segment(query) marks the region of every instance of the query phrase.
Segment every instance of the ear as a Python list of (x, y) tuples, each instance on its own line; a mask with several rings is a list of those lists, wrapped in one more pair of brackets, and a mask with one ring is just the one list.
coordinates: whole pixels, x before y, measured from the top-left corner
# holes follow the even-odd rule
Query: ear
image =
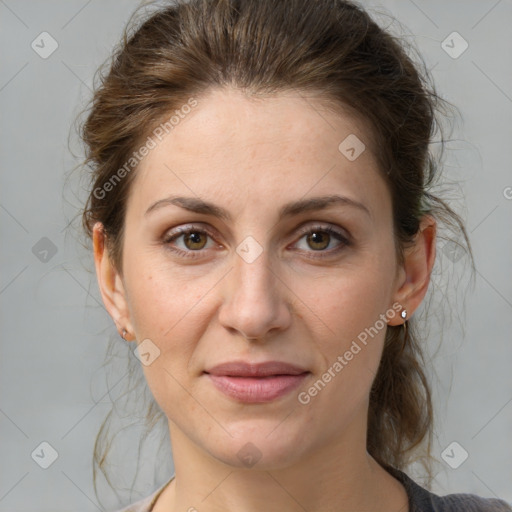
[(98, 222), (93, 226), (93, 244), (96, 273), (99, 287), (104, 304), (108, 312), (116, 324), (117, 329), (121, 336), (124, 328), (128, 332), (124, 337), (126, 341), (130, 341), (134, 339), (133, 334), (134, 330), (131, 324), (124, 286), (122, 279), (110, 260), (106, 244), (106, 235), (102, 223)]
[[(415, 310), (419, 307), (427, 291), (436, 254), (436, 243), (437, 221), (430, 215), (426, 215), (421, 218), (419, 230), (412, 245), (404, 250), (404, 262), (398, 273), (397, 288), (394, 297), (395, 302), (400, 303), (403, 308), (407, 310), (407, 318), (410, 318)], [(395, 317), (389, 321), (389, 325), (398, 325), (404, 322), (399, 315), (395, 315)]]

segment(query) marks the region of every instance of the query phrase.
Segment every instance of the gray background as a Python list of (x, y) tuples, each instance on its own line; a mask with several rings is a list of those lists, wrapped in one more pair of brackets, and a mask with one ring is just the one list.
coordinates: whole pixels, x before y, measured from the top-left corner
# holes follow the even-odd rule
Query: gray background
[[(68, 136), (73, 122), (89, 96), (95, 70), (107, 56), (138, 1), (101, 0), (0, 0), (0, 145), (1, 157), (0, 220), (1, 235), (0, 316), (2, 337), (0, 366), (0, 511), (102, 511), (94, 496), (91, 466), (93, 441), (109, 405), (108, 387), (120, 381), (123, 369), (106, 381), (102, 366), (108, 337), (116, 335), (110, 319), (101, 305), (90, 256), (65, 229), (76, 213), (82, 195), (77, 180), (65, 185), (65, 177), (79, 161), (68, 150)], [(432, 72), (440, 93), (458, 107), (461, 113), (448, 148), (445, 177), (458, 185), (448, 196), (465, 215), (475, 254), (477, 270), (474, 288), (467, 287), (467, 261), (440, 245), (435, 279), (442, 269), (448, 280), (432, 287), (437, 305), (431, 311), (443, 312), (453, 298), (452, 322), (435, 322), (430, 330), (429, 353), (435, 354), (433, 372), (437, 419), (434, 452), (439, 461), (434, 490), (442, 494), (462, 491), (512, 500), (512, 269), (512, 150), (512, 33), (512, 1), (388, 1), (366, 3), (380, 12), (393, 14), (408, 28)], [(138, 495), (121, 496), (122, 502), (148, 494), (171, 474), (163, 469), (154, 482), (150, 470), (141, 472), (136, 487)], [(459, 58), (449, 57), (440, 44), (452, 31), (458, 31), (470, 46)], [(44, 440), (54, 447), (59, 457), (48, 469), (42, 469), (30, 455)], [(470, 454), (457, 470), (445, 463), (440, 453), (454, 440)], [(30, 46), (42, 31), (50, 33), (60, 46), (44, 60)], [(151, 469), (152, 458), (147, 456), (144, 463)], [(137, 458), (134, 445), (128, 459)], [(375, 14), (387, 25), (386, 16)], [(70, 147), (79, 150), (72, 138)], [(113, 497), (108, 506), (118, 504)]]

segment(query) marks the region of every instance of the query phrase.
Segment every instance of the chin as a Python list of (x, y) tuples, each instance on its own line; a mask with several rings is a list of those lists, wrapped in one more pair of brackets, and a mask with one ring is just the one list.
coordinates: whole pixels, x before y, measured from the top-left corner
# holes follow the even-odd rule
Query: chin
[(245, 429), (239, 424), (237, 431), (232, 437), (224, 436), (222, 441), (210, 438), (213, 442), (211, 446), (202, 446), (212, 456), (227, 465), (239, 469), (272, 470), (282, 469), (294, 465), (307, 448), (304, 442), (304, 429), (297, 429), (301, 432), (292, 432), (283, 424), (273, 421), (270, 429), (267, 421), (265, 426), (255, 427), (254, 422)]

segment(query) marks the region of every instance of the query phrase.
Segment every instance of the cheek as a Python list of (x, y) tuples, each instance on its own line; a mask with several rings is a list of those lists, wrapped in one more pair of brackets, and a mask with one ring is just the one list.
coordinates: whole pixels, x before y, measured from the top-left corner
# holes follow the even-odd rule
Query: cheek
[(299, 280), (295, 279), (294, 290), (304, 303), (303, 308), (315, 313), (324, 326), (323, 332), (328, 333), (329, 344), (339, 350), (339, 343), (332, 343), (332, 339), (346, 342), (357, 337), (359, 333), (372, 326), (389, 307), (392, 296), (392, 278), (391, 267), (375, 260), (372, 264), (360, 264), (349, 269), (345, 267), (341, 272), (327, 274), (318, 279)]
[(165, 258), (157, 257), (153, 254), (132, 254), (127, 260), (125, 277), (129, 294), (129, 309), (138, 343), (148, 339), (157, 347), (160, 355), (149, 365), (142, 365), (149, 386), (157, 402), (163, 407), (164, 402), (178, 402), (184, 398), (179, 383), (190, 387), (193, 357), (194, 353), (210, 322), (213, 308), (211, 303), (215, 286), (219, 281), (219, 277), (215, 273), (189, 269), (185, 271), (165, 262)]
[(330, 331), (327, 337), (316, 336), (317, 348), (321, 354), (322, 364), (315, 376), (302, 390), (298, 397), (304, 415), (311, 423), (311, 429), (322, 429), (326, 439), (337, 436), (342, 428), (348, 425), (354, 417), (361, 417), (366, 414), (371, 387), (379, 367), (387, 324), (379, 317), (386, 312), (386, 303), (375, 296), (375, 287), (362, 279), (357, 282), (345, 283), (336, 288), (330, 288), (330, 293), (320, 294), (315, 305), (322, 314), (322, 319), (329, 327)]
[(207, 275), (200, 279), (196, 279), (172, 265), (161, 261), (162, 257), (156, 258), (150, 254), (128, 261), (127, 269), (129, 273), (126, 277), (129, 291), (130, 313), (139, 339), (149, 338), (161, 343), (163, 339), (174, 339), (173, 333), (182, 328), (181, 324), (187, 320), (187, 316), (200, 304), (202, 298), (212, 286)]
[(332, 414), (342, 417), (366, 399), (379, 366), (387, 326), (386, 313), (390, 319), (396, 313), (390, 309), (390, 303), (392, 287), (392, 257), (387, 262), (383, 257), (345, 271), (315, 281), (315, 287), (313, 292), (304, 285), (298, 292), (307, 295), (307, 304), (317, 314), (321, 321), (315, 335), (318, 350), (322, 353), (322, 366), (318, 377), (327, 381), (325, 392), (321, 382), (316, 387), (323, 390), (313, 397), (319, 407), (328, 407), (334, 403), (338, 404)]
[(192, 307), (201, 299), (202, 293), (196, 288), (180, 284), (178, 279), (171, 279), (164, 272), (151, 272), (147, 268), (134, 279), (131, 291), (131, 313), (138, 343), (150, 339), (158, 355), (149, 365), (141, 364), (149, 388), (155, 400), (166, 415), (177, 414), (176, 405), (187, 403), (187, 409), (193, 414), (195, 405), (189, 401), (183, 387), (189, 388), (189, 364), (196, 346), (196, 340), (200, 338), (201, 325), (197, 323), (196, 308)]

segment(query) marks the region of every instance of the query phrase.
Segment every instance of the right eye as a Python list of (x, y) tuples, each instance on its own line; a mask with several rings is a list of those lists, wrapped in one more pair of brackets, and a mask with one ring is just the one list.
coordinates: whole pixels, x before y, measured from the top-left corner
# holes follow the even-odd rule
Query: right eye
[[(166, 246), (169, 249), (181, 256), (194, 258), (200, 256), (200, 254), (193, 254), (202, 252), (203, 249), (208, 249), (215, 245), (212, 234), (206, 230), (193, 226), (188, 227), (180, 227), (173, 231), (166, 233), (163, 242)], [(208, 238), (210, 238), (210, 243), (208, 246)]]

